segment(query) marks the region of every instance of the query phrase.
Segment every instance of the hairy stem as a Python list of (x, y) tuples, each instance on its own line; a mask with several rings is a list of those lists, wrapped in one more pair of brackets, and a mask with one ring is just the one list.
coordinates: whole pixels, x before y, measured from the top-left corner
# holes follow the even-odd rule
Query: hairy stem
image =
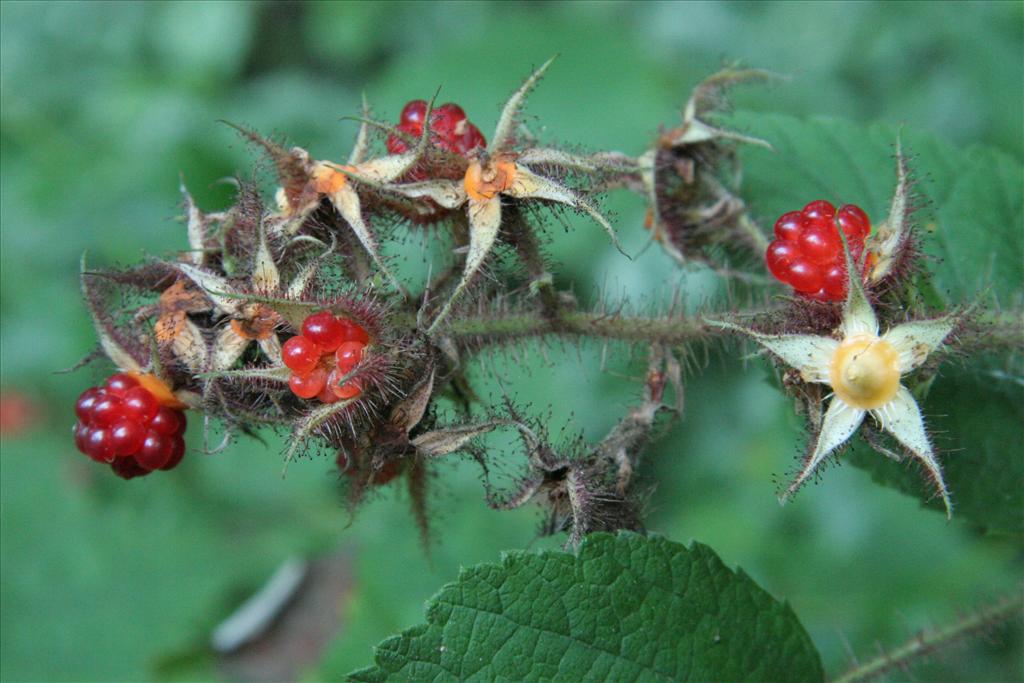
[(876, 679), (897, 668), (904, 669), (917, 660), (934, 653), (953, 643), (980, 635), (992, 628), (1020, 616), (1024, 607), (1024, 593), (1019, 592), (1012, 598), (1003, 600), (993, 605), (989, 605), (949, 625), (935, 629), (920, 632), (907, 642), (889, 652), (884, 652), (873, 658), (852, 668), (837, 678), (833, 679), (832, 683), (859, 683)]
[[(452, 318), (446, 324), (446, 334), (455, 341), (463, 340), (483, 344), (510, 341), (522, 338), (555, 335), (575, 336), (634, 342), (644, 342), (674, 345), (712, 337), (735, 336), (735, 332), (708, 325), (699, 317), (678, 315), (656, 316), (629, 315), (612, 312), (563, 311), (556, 318), (551, 319), (541, 314), (522, 311)], [(985, 349), (1004, 352), (1024, 352), (1024, 336), (1019, 312), (988, 312), (978, 317), (978, 332), (965, 334), (972, 343), (984, 341)], [(767, 313), (767, 309), (738, 311), (728, 316), (732, 319), (743, 320)]]
[(525, 313), (480, 317), (469, 317), (451, 320), (448, 324), (447, 334), (456, 340), (460, 339), (473, 340), (483, 343), (509, 341), (519, 338), (554, 334), (639, 342), (654, 342), (671, 345), (691, 341), (711, 335), (721, 335), (728, 332), (706, 326), (700, 319), (684, 317), (663, 317), (625, 316), (614, 313), (574, 312), (562, 312), (555, 321), (539, 315)]
[(559, 317), (560, 311), (558, 294), (554, 287), (552, 274), (548, 272), (536, 233), (524, 219), (521, 209), (513, 204), (508, 207), (508, 239), (515, 246), (518, 256), (525, 266), (531, 278), (531, 290), (535, 289), (539, 295), (545, 317), (553, 321)]

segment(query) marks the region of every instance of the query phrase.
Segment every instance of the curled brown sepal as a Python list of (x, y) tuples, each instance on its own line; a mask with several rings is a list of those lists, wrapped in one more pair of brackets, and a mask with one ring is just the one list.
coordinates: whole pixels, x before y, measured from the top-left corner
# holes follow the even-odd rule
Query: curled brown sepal
[[(89, 271), (86, 264), (87, 254), (83, 254), (80, 265), (82, 293), (92, 319), (102, 352), (120, 371), (128, 373), (138, 378), (149, 377), (146, 381), (151, 388), (166, 394), (167, 401), (176, 403), (180, 407), (197, 407), (201, 400), (191, 389), (190, 377), (176, 374), (162, 363), (154, 334), (147, 330), (137, 329), (138, 319), (126, 328), (118, 323), (102, 293), (94, 282), (104, 274)], [(186, 329), (185, 333), (198, 332), (194, 327)]]
[(730, 67), (713, 74), (695, 87), (683, 110), (682, 125), (663, 134), (659, 142), (661, 146), (666, 148), (690, 145), (717, 140), (728, 140), (742, 143), (758, 145), (772, 150), (771, 144), (762, 139), (744, 135), (715, 126), (708, 122), (707, 115), (724, 108), (724, 94), (727, 89), (739, 84), (769, 80), (775, 76), (765, 70)]
[(521, 426), (516, 421), (510, 420), (496, 419), (468, 425), (454, 425), (429, 431), (419, 435), (410, 442), (416, 449), (418, 454), (425, 457), (437, 457), (447, 455), (463, 449), (474, 439), (501, 427), (508, 426)]
[(740, 244), (749, 251), (764, 252), (768, 241), (746, 214), (745, 205), (737, 193), (740, 175), (733, 143), (753, 144), (771, 149), (770, 144), (761, 139), (740, 134), (711, 124), (708, 115), (725, 107), (725, 92), (731, 85), (769, 78), (770, 74), (761, 70), (728, 68), (711, 76), (695, 88), (683, 111), (681, 126), (662, 132), (654, 146), (638, 159), (640, 185), (649, 205), (645, 226), (673, 259), (682, 264), (692, 260), (709, 260), (708, 247), (719, 245), (731, 249)]
[(80, 279), (83, 298), (89, 310), (100, 345), (105, 355), (121, 370), (132, 372), (144, 372), (148, 362), (146, 347), (137, 340), (132, 338), (119, 328), (113, 316), (107, 311), (102, 295), (93, 285), (93, 280), (99, 276), (87, 269), (87, 253), (83, 253), (80, 262)]

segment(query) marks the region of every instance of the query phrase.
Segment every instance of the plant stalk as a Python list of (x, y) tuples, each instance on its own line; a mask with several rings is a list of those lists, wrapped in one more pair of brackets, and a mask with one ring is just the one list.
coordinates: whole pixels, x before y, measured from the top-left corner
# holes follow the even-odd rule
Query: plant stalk
[(949, 625), (932, 630), (920, 632), (907, 642), (889, 652), (884, 652), (873, 658), (852, 668), (837, 678), (833, 679), (832, 683), (860, 683), (876, 679), (897, 668), (904, 669), (916, 660), (938, 651), (944, 647), (958, 641), (977, 636), (994, 627), (1020, 616), (1024, 607), (1024, 592), (1018, 592), (1013, 598), (1005, 599), (994, 605), (987, 606)]

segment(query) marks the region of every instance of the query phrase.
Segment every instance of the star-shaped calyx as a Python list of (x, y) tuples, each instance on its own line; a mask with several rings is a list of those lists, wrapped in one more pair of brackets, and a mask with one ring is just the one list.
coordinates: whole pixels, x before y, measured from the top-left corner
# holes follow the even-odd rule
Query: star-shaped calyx
[[(799, 372), (803, 381), (828, 385), (833, 393), (819, 430), (798, 474), (782, 496), (782, 502), (798, 490), (828, 456), (850, 439), (869, 413), (881, 429), (893, 436), (923, 467), (945, 505), (948, 518), (952, 516), (952, 504), (942, 471), (927, 434), (919, 407), (913, 395), (901, 382), (901, 377), (919, 368), (950, 335), (961, 319), (961, 314), (950, 314), (936, 319), (912, 321), (895, 326), (880, 334), (878, 318), (867, 300), (858, 278), (851, 278), (841, 323), (833, 336), (793, 334), (769, 335), (729, 323), (708, 321), (712, 325), (736, 331), (748, 336)], [(855, 267), (847, 251), (847, 272), (859, 272)]]
[(467, 160), (463, 177), (457, 180), (439, 179), (387, 186), (387, 190), (410, 199), (429, 199), (445, 209), (453, 210), (465, 207), (469, 223), (470, 243), (461, 279), (431, 325), (430, 330), (435, 329), (446, 316), (454, 303), (480, 268), (496, 242), (502, 223), (502, 198), (551, 202), (566, 205), (586, 213), (606, 231), (617, 247), (618, 243), (612, 226), (583, 196), (554, 180), (542, 176), (532, 170), (530, 166), (558, 168), (577, 173), (592, 174), (599, 170), (601, 163), (599, 158), (574, 155), (556, 149), (534, 148), (515, 152), (517, 119), (527, 96), (551, 63), (553, 58), (535, 71), (505, 104), (488, 148)]
[[(367, 119), (369, 108), (364, 98), (364, 122), (361, 126), (354, 146), (346, 163), (342, 164), (324, 160), (313, 160), (307, 151), (298, 147), (287, 150), (243, 128), (235, 127), (251, 140), (265, 148), (274, 160), (283, 183), (277, 197), (279, 212), (269, 229), (290, 238), (304, 226), (305, 220), (320, 204), (321, 198), (326, 197), (347, 224), (378, 268), (388, 279), (398, 292), (405, 289), (384, 263), (376, 237), (363, 216), (363, 201), (359, 195), (394, 181), (408, 173), (421, 158), (429, 143), (426, 130), (415, 147), (408, 152), (367, 159), (370, 148)], [(427, 109), (428, 117), (433, 104), (431, 100)]]
[(300, 296), (314, 275), (318, 264), (314, 261), (301, 270), (286, 287), (281, 281), (281, 276), (268, 244), (262, 225), (259, 230), (257, 247), (244, 290), (232, 285), (226, 277), (206, 268), (183, 262), (176, 264), (177, 270), (186, 277), (190, 287), (200, 289), (212, 303), (213, 310), (229, 322), (218, 330), (211, 353), (207, 356), (201, 335), (195, 325), (182, 316), (187, 327), (179, 332), (180, 337), (193, 337), (196, 341), (187, 348), (204, 349), (203, 355), (192, 358), (179, 356), (194, 372), (227, 370), (238, 360), (252, 342), (256, 342), (265, 356), (273, 363), (281, 363), (281, 344), (275, 331), (284, 324), (282, 317), (272, 307), (261, 301), (253, 300), (246, 295), (268, 296), (281, 295), (293, 298)]

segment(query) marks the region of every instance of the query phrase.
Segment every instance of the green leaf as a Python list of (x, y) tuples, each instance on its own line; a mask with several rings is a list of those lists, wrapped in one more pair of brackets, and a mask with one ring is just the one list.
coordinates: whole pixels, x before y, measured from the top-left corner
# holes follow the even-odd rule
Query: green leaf
[(576, 556), (555, 550), (538, 554), (509, 552), (500, 564), (482, 564), (464, 571), (457, 582), (444, 587), (428, 606), (426, 623), (381, 643), (376, 650), (376, 666), (350, 674), (350, 681), (414, 680), (538, 680), (725, 681), (824, 680), (818, 651), (788, 605), (776, 601), (742, 572), (728, 569), (710, 548), (694, 542), (690, 548), (664, 539), (624, 533), (619, 535), (597, 534), (585, 538)]
[[(819, 198), (861, 205), (875, 223), (884, 220), (895, 181), (894, 144), (899, 134), (916, 180), (915, 190), (930, 201), (914, 216), (935, 290), (949, 307), (979, 300), (1013, 308), (1021, 307), (1024, 274), (1024, 168), (1021, 163), (996, 150), (983, 148), (957, 149), (928, 133), (878, 124), (865, 128), (846, 121), (827, 119), (800, 120), (783, 115), (737, 114), (733, 124), (774, 144), (776, 154), (744, 148), (745, 196), (767, 227), (767, 220)], [(955, 515), (993, 532), (1024, 534), (1024, 457), (1024, 440), (1020, 427), (1024, 420), (1024, 378), (1019, 343), (1001, 358), (982, 358), (967, 347), (965, 367), (944, 366), (921, 405), (956, 505)], [(933, 500), (934, 488), (914, 469), (893, 461), (860, 444), (851, 450), (848, 460), (870, 472), (875, 480), (921, 498), (930, 509), (942, 510), (941, 502)]]

